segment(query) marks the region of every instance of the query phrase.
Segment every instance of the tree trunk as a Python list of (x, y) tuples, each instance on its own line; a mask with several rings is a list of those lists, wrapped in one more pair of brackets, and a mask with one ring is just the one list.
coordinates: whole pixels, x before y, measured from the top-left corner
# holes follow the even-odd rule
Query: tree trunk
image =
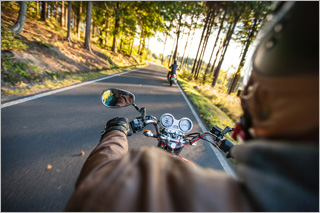
[(58, 21), (58, 1), (55, 1), (55, 19), (57, 23)]
[(221, 22), (217, 35), (217, 36), (215, 40), (214, 46), (212, 50), (212, 51), (208, 64), (206, 68), (205, 73), (203, 77), (203, 82), (205, 82), (207, 73), (208, 73), (210, 65), (214, 51), (218, 42), (220, 33), (223, 27), (224, 20), (227, 12), (227, 8), (226, 8)]
[[(182, 65), (183, 67), (185, 53), (188, 45), (189, 39), (191, 32), (192, 28), (190, 27), (187, 37), (186, 45), (185, 46), (181, 60), (181, 65), (180, 66), (182, 70)], [(191, 20), (191, 23), (193, 23), (193, 17)]]
[(82, 2), (81, 0), (78, 8), (77, 11), (77, 35), (80, 40), (81, 37), (81, 30), (80, 32), (81, 28), (81, 20), (82, 6)]
[(146, 38), (144, 35), (142, 43), (141, 54), (140, 55), (142, 56), (144, 52), (146, 43), (146, 41), (145, 43)]
[(16, 34), (20, 34), (23, 29), (25, 22), (27, 11), (27, 2), (25, 1), (21, 1), (20, 4), (20, 8), (18, 18), (16, 22), (12, 28), (12, 32)]
[(40, 4), (38, 0), (36, 3), (36, 11), (37, 19), (39, 17), (40, 13)]
[(234, 77), (232, 78), (230, 86), (229, 86), (227, 94), (232, 94), (230, 93), (234, 92), (234, 90), (240, 78), (240, 74), (239, 73), (235, 73)]
[(188, 65), (189, 55), (188, 55), (183, 65), (183, 66), (187, 65), (187, 68), (186, 68), (188, 71)]
[(123, 39), (121, 37), (120, 40), (120, 45), (119, 49), (120, 47), (119, 51), (122, 52), (123, 43)]
[(139, 46), (138, 49), (138, 55), (140, 55), (141, 50), (142, 38), (143, 40), (142, 35), (142, 31), (140, 34)]
[(68, 17), (67, 32), (67, 36), (66, 40), (70, 42), (71, 40), (72, 42), (71, 35), (71, 21), (72, 5), (72, 1), (69, 1), (68, 4)]
[(212, 29), (213, 23), (214, 25), (214, 20), (215, 16), (213, 11), (212, 10), (210, 20), (208, 25), (207, 26), (207, 30), (204, 41), (200, 55), (199, 60), (200, 58), (200, 60), (197, 65), (195, 72), (195, 79), (198, 79), (198, 76), (200, 72), (201, 67), (203, 62), (203, 58), (207, 45), (210, 35), (210, 33)]
[(173, 60), (176, 61), (177, 59), (177, 52), (179, 39), (181, 31), (180, 29), (181, 27), (182, 14), (179, 19), (179, 22), (177, 34), (177, 39), (175, 49), (173, 56)]
[[(185, 60), (187, 64), (188, 62), (190, 51), (190, 47), (192, 47), (192, 44), (196, 29), (196, 27), (194, 27), (193, 31), (194, 29), (193, 34), (191, 38), (190, 45), (190, 46), (188, 50), (188, 52), (187, 59)], [(181, 66), (181, 70), (183, 67), (184, 63), (185, 64), (184, 61), (182, 65)], [(188, 63), (187, 66), (188, 68)]]
[(258, 23), (258, 18), (256, 18), (252, 27), (250, 31), (250, 33), (247, 39), (246, 44), (246, 45), (242, 54), (242, 56), (238, 67), (235, 75), (231, 82), (231, 84), (228, 90), (228, 94), (232, 94), (230, 93), (234, 92), (234, 88), (235, 88), (237, 83), (240, 76), (241, 69), (243, 68), (246, 59), (246, 55), (248, 51), (250, 45), (251, 45), (254, 36), (255, 30), (256, 32), (256, 27)]
[(108, 46), (108, 42), (109, 32), (109, 17), (107, 17), (105, 22), (106, 26), (106, 30), (105, 28), (106, 32), (105, 42), (106, 46)]
[[(223, 47), (223, 42), (221, 42), (221, 44), (217, 51), (216, 56), (211, 68), (210, 73), (212, 73), (215, 66), (216, 62), (219, 57), (218, 58), (220, 51), (223, 49), (224, 45)], [(215, 76), (215, 73), (212, 75)]]
[(177, 53), (178, 45), (180, 34), (180, 27), (179, 25), (179, 29), (177, 33), (177, 37), (176, 44), (173, 56), (173, 61), (176, 61), (177, 59)]
[(132, 54), (133, 48), (134, 40), (133, 38), (131, 44), (130, 57)]
[(95, 36), (95, 23), (93, 20), (92, 25), (92, 29), (91, 27), (92, 33), (92, 38), (96, 37)]
[[(118, 32), (117, 31), (119, 30), (115, 30), (113, 39), (112, 51), (116, 53), (117, 53), (117, 36)], [(119, 27), (119, 22), (120, 20), (116, 18), (115, 21), (115, 28), (118, 29)]]
[(64, 27), (64, 1), (62, 1), (61, 4), (61, 26)]
[(89, 50), (91, 52), (90, 38), (91, 34), (91, 29), (90, 31), (91, 26), (92, 10), (92, 1), (88, 1), (87, 4), (87, 8), (86, 21), (86, 25), (85, 42), (85, 49)]
[(203, 29), (200, 41), (197, 52), (196, 57), (194, 61), (191, 73), (194, 74), (195, 70), (195, 67), (197, 63), (199, 51), (200, 51), (203, 39), (204, 34), (206, 30), (209, 19), (210, 13), (210, 11), (207, 15), (204, 27), (203, 28)]
[[(222, 63), (224, 56), (225, 51), (226, 53), (229, 35), (233, 35), (231, 34), (233, 23), (230, 23), (229, 26), (228, 31), (224, 40), (222, 44), (221, 50), (220, 48), (219, 50), (221, 51), (221, 55), (220, 53), (218, 64), (213, 73), (213, 78), (212, 85), (210, 86), (214, 87), (217, 81), (217, 79), (222, 65), (221, 61)], [(216, 58), (214, 62), (214, 67), (216, 60), (219, 58), (217, 57)], [(218, 52), (217, 55), (215, 55), (218, 56)]]
[(74, 10), (71, 9), (72, 11), (71, 19), (72, 17), (71, 21), (72, 25), (72, 29), (73, 31), (76, 27), (76, 22), (77, 16)]
[(48, 18), (54, 17), (53, 16), (53, 6), (51, 1), (49, 5), (50, 17), (49, 16), (49, 12), (48, 14)]
[(231, 37), (234, 31), (236, 25), (238, 21), (243, 10), (243, 8), (240, 13), (236, 16), (232, 25), (232, 28), (227, 38), (225, 47), (221, 55), (219, 63), (215, 71), (215, 73), (214, 78), (212, 83), (212, 87), (214, 87), (217, 81), (217, 80), (219, 73), (220, 70), (224, 59), (225, 54), (229, 45), (229, 43), (231, 39)]
[(119, 32), (120, 22), (120, 18), (119, 18), (117, 14), (116, 16), (117, 11), (120, 7), (120, 5), (118, 2), (115, 9), (115, 24), (114, 29), (115, 27), (113, 34), (114, 38), (113, 36), (113, 42), (112, 51), (116, 53), (117, 53), (117, 37)]
[(65, 27), (67, 27), (68, 13), (68, 7), (65, 7), (65, 13), (64, 11), (65, 17), (64, 16), (65, 23)]
[(161, 64), (163, 65), (164, 57), (165, 48), (168, 36), (169, 35), (166, 35), (164, 45), (163, 52), (161, 60)]
[(213, 20), (212, 18), (212, 22), (209, 25), (206, 36), (205, 35), (205, 40), (203, 45), (201, 53), (199, 59), (200, 57), (200, 61), (197, 66), (196, 69), (195, 79), (198, 79), (199, 74), (201, 70), (202, 65), (204, 61), (203, 59), (205, 51), (206, 51), (206, 49), (210, 35), (210, 30), (212, 27), (214, 18)]
[(172, 61), (174, 50), (176, 48), (174, 48), (176, 45), (176, 40), (174, 40), (174, 42), (173, 49), (172, 49), (168, 63), (168, 67), (169, 66), (173, 63)]
[(46, 21), (47, 17), (47, 2), (46, 1), (42, 1), (42, 6), (41, 17), (41, 21)]

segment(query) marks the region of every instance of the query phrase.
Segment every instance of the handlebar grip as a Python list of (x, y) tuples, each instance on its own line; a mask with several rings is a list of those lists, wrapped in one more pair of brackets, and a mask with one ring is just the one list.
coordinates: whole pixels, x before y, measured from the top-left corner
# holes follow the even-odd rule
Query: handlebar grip
[(220, 143), (219, 147), (222, 151), (226, 153), (230, 151), (230, 149), (233, 145), (233, 143), (227, 139), (223, 139), (222, 141), (221, 139), (221, 145)]
[(130, 125), (130, 130), (132, 130), (132, 133), (136, 133), (142, 130), (143, 128), (143, 123), (144, 122), (140, 121), (140, 119), (135, 119), (131, 121), (130, 120), (129, 127)]

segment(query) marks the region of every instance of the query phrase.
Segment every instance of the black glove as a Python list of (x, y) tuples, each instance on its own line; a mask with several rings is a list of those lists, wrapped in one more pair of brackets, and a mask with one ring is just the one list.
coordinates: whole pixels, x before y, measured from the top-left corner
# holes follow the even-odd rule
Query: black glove
[(128, 118), (124, 117), (117, 117), (108, 121), (105, 127), (104, 131), (101, 132), (101, 140), (105, 134), (113, 130), (118, 130), (122, 132), (126, 135), (128, 135), (130, 131), (129, 122)]

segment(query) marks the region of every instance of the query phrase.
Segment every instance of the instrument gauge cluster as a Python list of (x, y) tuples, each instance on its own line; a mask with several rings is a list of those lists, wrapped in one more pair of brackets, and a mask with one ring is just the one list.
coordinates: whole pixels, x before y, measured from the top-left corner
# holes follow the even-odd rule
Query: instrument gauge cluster
[(181, 120), (180, 118), (179, 126), (182, 131), (187, 132), (191, 131), (193, 127), (193, 123), (192, 122), (189, 118), (182, 118)]
[(160, 119), (161, 123), (162, 126), (166, 128), (167, 127), (171, 127), (175, 119), (172, 114), (167, 113), (167, 114), (162, 115)]
[(167, 132), (175, 133), (181, 135), (182, 135), (192, 130), (193, 126), (193, 125), (192, 121), (188, 118), (185, 117), (180, 119), (180, 120), (175, 119), (173, 115), (169, 113), (164, 113), (160, 118), (160, 122), (161, 126), (167, 130)]

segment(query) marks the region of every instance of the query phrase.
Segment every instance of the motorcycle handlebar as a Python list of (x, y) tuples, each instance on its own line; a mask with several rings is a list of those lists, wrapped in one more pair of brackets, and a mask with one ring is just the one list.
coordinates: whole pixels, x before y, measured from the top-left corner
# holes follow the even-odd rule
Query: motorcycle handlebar
[(230, 149), (233, 145), (233, 143), (227, 139), (223, 139), (222, 141), (221, 139), (221, 145), (219, 147), (222, 151), (226, 153), (230, 151)]
[[(211, 138), (216, 142), (212, 145), (214, 145), (225, 153), (228, 153), (233, 145), (233, 143), (227, 139), (223, 138), (225, 134), (234, 130), (234, 128), (231, 128), (227, 126), (223, 131), (215, 125), (215, 130), (221, 130), (216, 134), (215, 134), (212, 129), (210, 132), (199, 133), (199, 135), (191, 139), (190, 140), (186, 139), (186, 144), (190, 144), (191, 145), (197, 141), (197, 140), (202, 139), (207, 141), (211, 143), (213, 143), (203, 138), (205, 136), (211, 136)], [(147, 125), (152, 124), (156, 127), (157, 125), (157, 119), (151, 115), (147, 116), (138, 117), (130, 121), (130, 133), (128, 136), (138, 132), (142, 131)], [(230, 154), (227, 155), (230, 157)], [(158, 130), (157, 133), (159, 134)]]
[(144, 127), (145, 127), (150, 124), (156, 125), (157, 123), (157, 119), (154, 117), (150, 115), (148, 116), (146, 116), (138, 117), (129, 122), (130, 130), (132, 130), (132, 133), (136, 133), (142, 131)]
[[(233, 145), (233, 143), (227, 139), (226, 138), (222, 138), (221, 135), (216, 135), (211, 132), (204, 132), (195, 137), (190, 140), (189, 141), (190, 144), (192, 144), (199, 140), (200, 139), (205, 140), (212, 144), (216, 147), (218, 148), (225, 153), (228, 153), (227, 158), (231, 157), (230, 152), (230, 150)], [(209, 136), (213, 139), (215, 143), (213, 143), (203, 138), (203, 137), (208, 136)], [(230, 130), (228, 131), (230, 131), (234, 130), (230, 128)]]

